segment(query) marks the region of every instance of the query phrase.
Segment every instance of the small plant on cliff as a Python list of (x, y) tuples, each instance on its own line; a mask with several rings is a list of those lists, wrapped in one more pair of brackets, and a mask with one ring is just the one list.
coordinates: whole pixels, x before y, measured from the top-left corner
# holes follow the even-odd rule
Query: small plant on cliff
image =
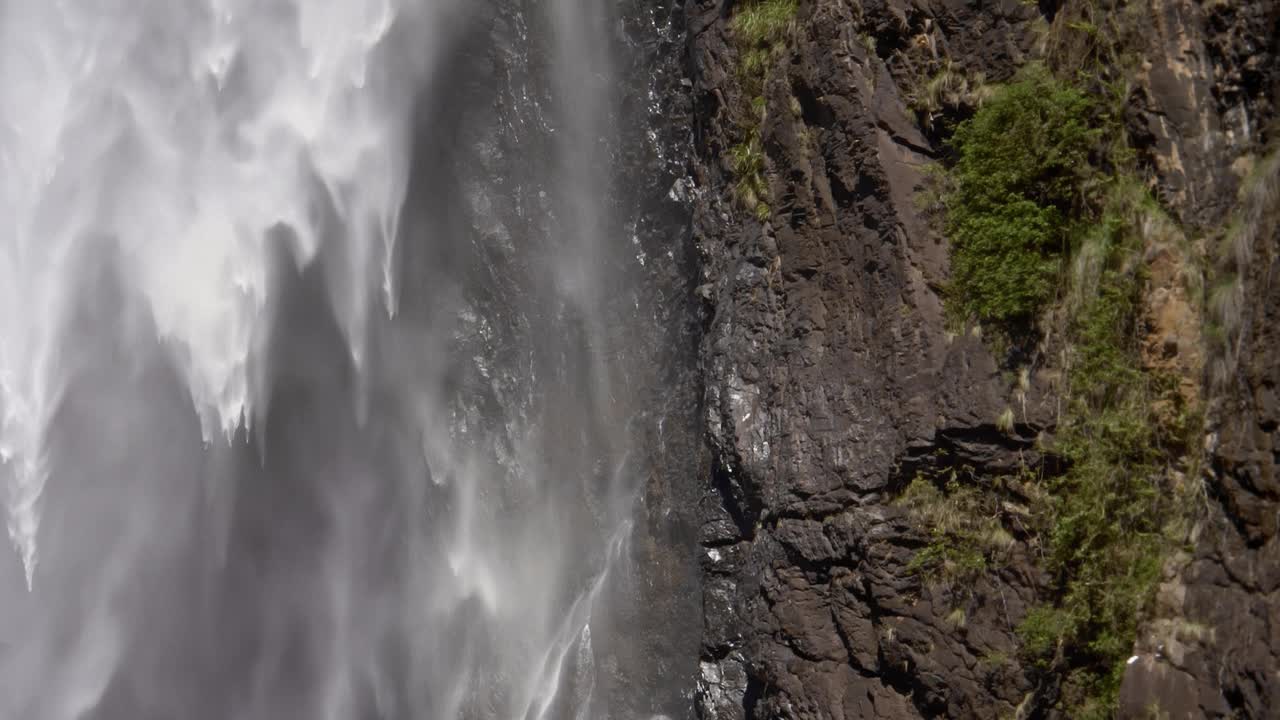
[(739, 72), (743, 81), (752, 81), (750, 96), (757, 95), (765, 75), (775, 59), (785, 48), (786, 38), (798, 9), (798, 0), (749, 0), (740, 5), (733, 15), (730, 26), (740, 51)]
[(939, 63), (937, 71), (927, 79), (921, 79), (909, 92), (908, 101), (924, 128), (931, 131), (950, 129), (945, 122), (938, 122), (958, 115), (966, 115), (981, 104), (993, 94), (993, 88), (985, 83), (984, 75), (980, 72), (971, 74), (947, 57)]
[(785, 51), (787, 38), (798, 8), (798, 0), (748, 0), (738, 5), (730, 22), (730, 27), (739, 57), (737, 72), (739, 83), (746, 101), (741, 108), (735, 108), (742, 139), (730, 152), (736, 181), (735, 194), (740, 203), (762, 221), (767, 219), (771, 213), (768, 187), (765, 177), (765, 161), (760, 131), (761, 120), (765, 113), (764, 81), (776, 58)]
[(1211, 337), (1210, 349), (1212, 356), (1211, 379), (1218, 384), (1225, 383), (1234, 370), (1238, 352), (1237, 343), (1239, 339), (1245, 304), (1244, 283), (1259, 238), (1268, 237), (1280, 223), (1280, 145), (1272, 149), (1255, 165), (1242, 184), (1238, 208), (1217, 249), (1215, 273), (1217, 281), (1208, 301), (1208, 310), (1216, 332)]
[(771, 211), (767, 201), (768, 189), (764, 174), (764, 155), (758, 130), (750, 130), (746, 139), (731, 149), (731, 156), (734, 173), (737, 179), (734, 189), (739, 202), (746, 208), (753, 211), (757, 218), (762, 221), (767, 220)]
[[(918, 525), (929, 528), (930, 542), (914, 555), (906, 569), (931, 581), (950, 586), (968, 582), (994, 564), (1013, 543), (1013, 539), (1000, 522), (1001, 510), (998, 495), (989, 489), (962, 482), (957, 471), (951, 470), (940, 486), (922, 475), (914, 479), (898, 500)], [(965, 469), (965, 474), (972, 475), (971, 469)]]
[(952, 275), (948, 301), (953, 314), (961, 319), (1001, 325), (1028, 324), (1054, 296), (1057, 280), (1074, 231), (1073, 222), (1082, 204), (1090, 151), (1097, 143), (1097, 133), (1089, 125), (1090, 102), (1083, 94), (1059, 81), (1039, 66), (1028, 67), (1015, 82), (996, 90), (974, 117), (959, 125), (951, 142), (957, 159), (949, 175), (950, 189), (945, 193), (946, 231), (951, 241)]

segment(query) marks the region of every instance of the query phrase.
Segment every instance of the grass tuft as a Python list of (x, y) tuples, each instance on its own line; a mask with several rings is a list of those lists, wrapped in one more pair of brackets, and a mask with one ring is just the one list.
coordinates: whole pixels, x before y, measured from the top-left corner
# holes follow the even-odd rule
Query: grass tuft
[(768, 219), (771, 211), (768, 201), (769, 193), (765, 175), (765, 158), (758, 131), (748, 131), (748, 138), (732, 148), (731, 155), (733, 171), (737, 181), (734, 187), (736, 197), (743, 207), (752, 211), (759, 220), (764, 221)]
[(1275, 148), (1257, 163), (1242, 185), (1239, 209), (1230, 223), (1217, 253), (1216, 282), (1208, 299), (1209, 320), (1213, 330), (1210, 346), (1213, 356), (1211, 363), (1211, 380), (1220, 386), (1234, 373), (1239, 354), (1239, 346), (1245, 301), (1244, 294), (1246, 276), (1259, 239), (1274, 233), (1280, 221), (1280, 148)]
[(798, 0), (751, 0), (738, 5), (730, 22), (730, 28), (738, 53), (738, 80), (745, 97), (749, 98), (745, 107), (739, 111), (742, 140), (731, 150), (733, 169), (736, 178), (735, 195), (740, 204), (762, 222), (767, 220), (771, 213), (769, 188), (765, 178), (766, 169), (765, 156), (760, 137), (760, 126), (765, 112), (764, 87), (765, 79), (780, 55), (785, 51), (787, 39), (794, 30), (794, 21), (798, 8)]
[(784, 41), (793, 24), (798, 8), (798, 0), (751, 0), (740, 5), (733, 15), (730, 26), (736, 40), (747, 47), (768, 48)]
[(915, 478), (898, 500), (898, 504), (906, 508), (915, 523), (930, 530), (930, 542), (915, 554), (908, 565), (908, 570), (945, 587), (955, 587), (963, 584), (1000, 562), (1012, 544), (1010, 536), (1001, 525), (1001, 511), (997, 494), (987, 488), (961, 482), (960, 472), (952, 470), (948, 477), (932, 480), (922, 475)]
[(926, 129), (934, 129), (938, 121), (938, 116), (947, 112), (977, 108), (994, 94), (994, 88), (986, 83), (983, 73), (970, 74), (947, 57), (936, 72), (912, 91), (908, 100)]

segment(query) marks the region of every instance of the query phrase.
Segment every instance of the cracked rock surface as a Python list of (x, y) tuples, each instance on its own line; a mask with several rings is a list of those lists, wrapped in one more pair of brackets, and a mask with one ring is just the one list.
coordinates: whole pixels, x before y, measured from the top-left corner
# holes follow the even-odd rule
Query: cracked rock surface
[[(1017, 390), (979, 336), (948, 334), (940, 295), (947, 275), (947, 246), (920, 207), (925, 168), (947, 151), (937, 132), (910, 109), (912, 88), (929, 62), (946, 57), (994, 82), (1006, 79), (1034, 56), (1035, 22), (1056, 9), (1056, 2), (932, 0), (802, 0), (786, 45), (765, 78), (759, 130), (771, 203), (765, 222), (735, 203), (732, 150), (741, 140), (742, 95), (731, 23), (733, 0), (685, 0), (684, 7), (695, 132), (693, 233), (699, 252), (705, 321), (701, 350), (705, 433), (709, 454), (699, 507), (703, 632), (696, 706), (701, 718), (1054, 718), (1055, 680), (1020, 661), (1016, 627), (1046, 587), (1029, 546), (1016, 537), (1001, 567), (959, 587), (922, 582), (909, 563), (930, 537), (896, 500), (917, 474), (964, 467), (987, 476), (1011, 476), (1021, 467), (1041, 464), (1036, 437), (1053, 431), (1056, 409), (1050, 367), (1033, 372)], [(1136, 643), (1124, 689), (1124, 715), (1138, 718), (1154, 704), (1200, 716), (1265, 717), (1280, 693), (1280, 560), (1277, 542), (1277, 340), (1280, 288), (1272, 260), (1280, 236), (1273, 231), (1257, 243), (1240, 368), (1209, 413), (1215, 430), (1207, 507), (1191, 551), (1169, 570), (1154, 617)], [(1276, 90), (1277, 2), (1234, 3), (1150, 0), (1127, 122), (1161, 199), (1196, 233), (1222, 225), (1236, 203), (1240, 157), (1261, 152)], [(1167, 288), (1149, 302), (1166, 320), (1151, 345), (1186, 367), (1199, 367), (1190, 338), (1178, 334)], [(1017, 496), (1006, 498), (1004, 514), (1017, 515)], [(997, 418), (1011, 409), (1016, 422), (1002, 429)]]

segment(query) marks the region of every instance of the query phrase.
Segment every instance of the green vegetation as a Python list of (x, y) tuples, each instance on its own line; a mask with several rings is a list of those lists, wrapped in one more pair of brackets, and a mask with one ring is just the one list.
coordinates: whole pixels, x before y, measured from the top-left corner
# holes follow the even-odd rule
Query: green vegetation
[[(910, 92), (909, 103), (926, 130), (941, 130), (938, 120), (950, 113), (978, 107), (992, 96), (994, 88), (986, 84), (983, 73), (968, 74), (947, 57), (941, 61), (936, 71), (926, 79), (922, 78)], [(869, 51), (874, 52), (874, 46)]]
[[(930, 543), (916, 553), (908, 566), (909, 571), (920, 574), (929, 580), (951, 587), (959, 586), (999, 563), (1004, 551), (1012, 545), (1013, 539), (1001, 523), (998, 496), (992, 489), (973, 484), (972, 469), (950, 470), (946, 479), (938, 484), (922, 475), (913, 480), (898, 501), (918, 524), (931, 529)], [(963, 471), (968, 482), (962, 482), (960, 475)]]
[(1008, 666), (1012, 659), (1004, 652), (988, 650), (979, 659), (980, 665), (989, 672), (999, 670)]
[(1064, 3), (1053, 23), (1042, 28), (1039, 51), (1046, 62), (1064, 76), (1083, 86), (1122, 78), (1131, 72), (1135, 61), (1132, 50), (1143, 46), (1141, 19), (1149, 12), (1145, 4), (1123, 0), (1090, 0), (1086, 2)]
[(943, 199), (946, 210), (946, 230), (952, 246), (952, 278), (948, 300), (954, 314), (961, 319), (1001, 325), (1028, 325), (1052, 298), (1083, 202), (1090, 149), (1097, 143), (1098, 131), (1089, 127), (1090, 102), (1083, 94), (1059, 81), (1040, 66), (1030, 66), (1013, 83), (998, 89), (973, 118), (959, 125), (952, 140), (957, 159), (949, 174), (949, 187)]
[(744, 208), (751, 210), (761, 222), (768, 220), (771, 210), (767, 200), (769, 196), (768, 186), (764, 176), (765, 168), (765, 160), (758, 127), (747, 130), (747, 138), (731, 149), (733, 171), (737, 179), (734, 187), (736, 196)]
[(741, 4), (732, 17), (730, 27), (740, 52), (738, 72), (748, 96), (753, 98), (761, 95), (764, 79), (776, 58), (785, 51), (787, 37), (798, 8), (798, 0), (750, 0)]
[(1130, 654), (1141, 610), (1153, 595), (1167, 550), (1177, 544), (1165, 528), (1175, 529), (1183, 507), (1177, 492), (1163, 480), (1172, 450), (1180, 449), (1156, 416), (1157, 399), (1178, 391), (1142, 367), (1138, 344), (1138, 320), (1141, 286), (1141, 230), (1135, 224), (1152, 209), (1149, 198), (1134, 192), (1131, 181), (1114, 180), (1100, 217), (1085, 240), (1085, 250), (1096, 256), (1095, 277), (1075, 276), (1078, 306), (1070, 309), (1067, 325), (1067, 383), (1054, 451), (1069, 463), (1066, 473), (1047, 481), (1050, 497), (1044, 522), (1047, 563), (1054, 580), (1054, 603), (1032, 610), (1019, 628), (1028, 654), (1046, 666), (1069, 670), (1074, 685), (1082, 692), (1076, 717), (1105, 717), (1114, 703), (1125, 659)]
[(739, 117), (738, 125), (743, 139), (730, 150), (736, 182), (735, 193), (740, 203), (762, 221), (767, 220), (771, 212), (768, 186), (765, 176), (765, 157), (760, 135), (760, 124), (765, 112), (764, 81), (776, 60), (786, 50), (786, 43), (798, 6), (798, 0), (749, 0), (738, 5), (730, 22), (730, 27), (739, 55), (737, 78), (747, 100), (746, 107), (735, 109)]
[[(1141, 615), (1152, 599), (1167, 555), (1185, 538), (1189, 491), (1173, 482), (1176, 467), (1193, 463), (1202, 421), (1171, 375), (1145, 366), (1142, 354), (1143, 250), (1181, 233), (1140, 182), (1118, 118), (1127, 89), (1122, 81), (1086, 71), (1091, 61), (1116, 56), (1113, 30), (1078, 17), (1064, 21), (1052, 38), (1056, 52), (1078, 64), (1055, 73), (1035, 64), (985, 98), (973, 116), (958, 125), (951, 140), (953, 156), (940, 181), (945, 230), (950, 242), (952, 275), (946, 298), (950, 317), (997, 331), (987, 337), (1024, 337), (1044, 333), (1040, 352), (1053, 351), (1061, 371), (1059, 424), (1043, 446), (1061, 465), (1058, 473), (1034, 481), (1041, 493), (1028, 509), (1024, 536), (1042, 555), (1051, 585), (1039, 589), (1049, 602), (1031, 609), (1018, 627), (1024, 655), (1042, 669), (1065, 677), (1059, 708), (1074, 718), (1106, 718), (1113, 714), (1125, 658), (1130, 655)], [(913, 569), (928, 570), (954, 582), (987, 570), (996, 556), (987, 538), (1000, 524), (1000, 480), (973, 478), (962, 486), (915, 481), (902, 497), (916, 519), (932, 529), (932, 542), (913, 559)], [(935, 96), (967, 90), (956, 75), (936, 78)], [(1010, 434), (1016, 425), (1011, 406), (995, 420), (997, 429)], [(1262, 168), (1280, 179), (1280, 169)]]

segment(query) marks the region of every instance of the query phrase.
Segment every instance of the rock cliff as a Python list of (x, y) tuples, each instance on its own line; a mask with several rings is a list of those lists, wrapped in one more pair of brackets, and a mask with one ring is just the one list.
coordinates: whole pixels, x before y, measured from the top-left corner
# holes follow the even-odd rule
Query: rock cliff
[[(701, 353), (707, 464), (700, 504), (703, 630), (697, 709), (701, 718), (1072, 718), (1072, 684), (1063, 661), (1031, 662), (1019, 630), (1033, 606), (1052, 601), (1053, 586), (1032, 529), (1037, 480), (1062, 471), (1050, 443), (1061, 413), (1061, 340), (1042, 330), (1028, 346), (1000, 347), (976, 328), (949, 322), (945, 301), (949, 272), (948, 240), (927, 203), (932, 176), (951, 159), (950, 131), (983, 101), (977, 83), (1004, 83), (1030, 63), (1073, 50), (1057, 30), (1082, 16), (1071, 2), (928, 0), (798, 0), (780, 38), (752, 48), (734, 19), (751, 1), (686, 0), (686, 62), (694, 103), (693, 221), (705, 322)], [(1145, 242), (1141, 334), (1144, 364), (1175, 375), (1183, 396), (1205, 409), (1205, 455), (1191, 447), (1166, 472), (1200, 491), (1183, 552), (1170, 552), (1158, 594), (1144, 609), (1119, 701), (1125, 717), (1265, 717), (1280, 698), (1280, 559), (1277, 555), (1277, 371), (1274, 315), (1279, 312), (1276, 165), (1269, 158), (1280, 52), (1280, 3), (1142, 0), (1083, 8), (1099, 18), (1126, 17), (1123, 123), (1145, 183), (1186, 242)], [(982, 508), (1001, 530), (1001, 561), (960, 580), (931, 578), (918, 570), (939, 521), (912, 511), (903, 494), (919, 478), (997, 478)], [(1211, 304), (1223, 263), (1234, 264), (1237, 305), (1221, 343), (1204, 339), (1219, 329)], [(1235, 261), (1214, 260), (1222, 242), (1232, 243)], [(1227, 231), (1241, 220), (1253, 227), (1244, 241)], [(751, 78), (742, 68), (760, 52)]]

